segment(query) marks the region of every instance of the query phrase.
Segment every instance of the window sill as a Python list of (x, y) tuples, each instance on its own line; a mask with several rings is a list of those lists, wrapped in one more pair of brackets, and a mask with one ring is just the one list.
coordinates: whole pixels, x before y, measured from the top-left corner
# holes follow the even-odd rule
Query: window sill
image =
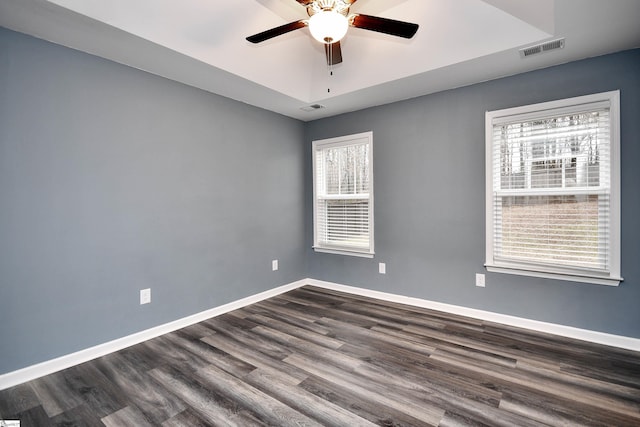
[(535, 271), (508, 266), (508, 267), (495, 265), (485, 264), (487, 271), (501, 273), (527, 276), (560, 280), (578, 282), (601, 285), (612, 286), (618, 286), (621, 281), (624, 279), (620, 277), (601, 276), (581, 274), (571, 274), (552, 271)]
[(313, 247), (315, 252), (335, 254), (343, 255), (360, 257), (369, 258), (373, 258), (375, 253), (371, 252), (366, 252), (351, 250), (331, 248), (321, 247)]

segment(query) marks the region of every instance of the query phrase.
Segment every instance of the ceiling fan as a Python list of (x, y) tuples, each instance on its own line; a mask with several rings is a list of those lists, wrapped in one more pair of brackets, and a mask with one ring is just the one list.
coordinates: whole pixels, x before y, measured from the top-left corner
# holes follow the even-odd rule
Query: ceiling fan
[(306, 8), (309, 19), (303, 19), (264, 31), (246, 38), (250, 43), (259, 43), (301, 28), (308, 27), (313, 37), (324, 45), (328, 65), (334, 65), (342, 62), (342, 56), (340, 41), (346, 33), (349, 26), (410, 39), (414, 36), (418, 29), (418, 24), (356, 13), (349, 14), (350, 7), (358, 0), (295, 0)]

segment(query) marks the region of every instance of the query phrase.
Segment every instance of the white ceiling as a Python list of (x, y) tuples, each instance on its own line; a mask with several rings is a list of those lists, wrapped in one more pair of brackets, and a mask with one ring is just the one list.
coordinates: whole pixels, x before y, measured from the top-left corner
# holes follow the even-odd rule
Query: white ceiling
[[(326, 64), (323, 46), (313, 40), (307, 27), (253, 46), (245, 37), (273, 27), (307, 17), (305, 9), (294, 0), (51, 0), (0, 0), (0, 25), (18, 31), (96, 55), (253, 105), (307, 121), (566, 62), (640, 46), (640, 0), (357, 0), (350, 11), (417, 23), (420, 27), (415, 37), (408, 40), (351, 27), (342, 42), (343, 63), (334, 66), (330, 77)], [(522, 59), (517, 49), (561, 37), (566, 39), (566, 48)], [(306, 113), (300, 109), (316, 102), (327, 108)]]

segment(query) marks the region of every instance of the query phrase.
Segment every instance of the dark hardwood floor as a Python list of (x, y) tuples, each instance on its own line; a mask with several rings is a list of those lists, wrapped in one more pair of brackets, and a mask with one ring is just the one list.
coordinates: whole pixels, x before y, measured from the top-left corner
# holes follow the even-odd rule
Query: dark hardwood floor
[(434, 311), (375, 300), (307, 286), (42, 378), (0, 392), (0, 419), (21, 419), (21, 426), (69, 426), (203, 426), (207, 425), (340, 426), (538, 426), (543, 425), (640, 426), (640, 353), (553, 336)]

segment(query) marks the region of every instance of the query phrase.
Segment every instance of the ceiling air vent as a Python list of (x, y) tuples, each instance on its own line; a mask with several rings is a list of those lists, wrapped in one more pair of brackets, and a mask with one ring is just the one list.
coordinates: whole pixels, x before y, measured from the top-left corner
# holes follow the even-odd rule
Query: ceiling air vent
[(523, 48), (519, 50), (521, 59), (523, 58), (538, 54), (557, 49), (562, 49), (565, 45), (565, 39), (561, 38), (529, 47)]
[(302, 110), (306, 112), (309, 112), (320, 109), (326, 108), (324, 105), (320, 104), (312, 104), (308, 106), (301, 107), (301, 111)]

